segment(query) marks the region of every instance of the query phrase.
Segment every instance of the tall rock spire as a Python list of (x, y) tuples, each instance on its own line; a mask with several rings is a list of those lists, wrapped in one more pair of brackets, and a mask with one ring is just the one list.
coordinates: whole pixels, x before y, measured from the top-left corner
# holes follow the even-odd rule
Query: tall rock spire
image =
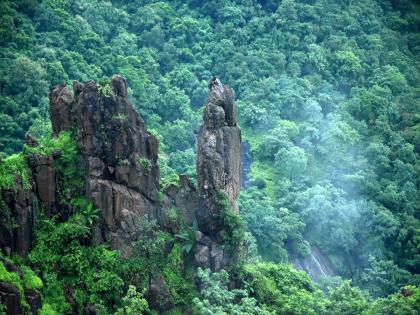
[(227, 86), (221, 83), (219, 79), (215, 77), (210, 81), (209, 86), (210, 91), (204, 114), (204, 124), (201, 126), (198, 138), (196, 163), (197, 167), (198, 187), (200, 195), (199, 221), (202, 229), (208, 232), (216, 231), (221, 210), (217, 198), (218, 193), (223, 192), (225, 193), (232, 205), (234, 210), (237, 211), (236, 199), (239, 194), (241, 185), (241, 131), (236, 125), (236, 111), (233, 91)]
[(236, 125), (236, 111), (233, 92), (229, 87), (221, 83), (216, 76), (209, 82), (209, 96), (204, 113), (204, 122), (199, 131), (197, 146), (197, 155), (196, 159), (199, 199), (199, 206), (196, 214), (199, 230), (204, 233), (197, 238), (196, 261), (204, 267), (210, 266), (214, 271), (231, 264), (231, 255), (223, 246), (223, 240), (221, 234), (225, 228), (223, 220), (223, 212), (227, 210), (222, 206), (222, 199), (227, 199), (233, 212), (238, 212), (236, 201), (240, 191), (241, 183), (241, 131)]

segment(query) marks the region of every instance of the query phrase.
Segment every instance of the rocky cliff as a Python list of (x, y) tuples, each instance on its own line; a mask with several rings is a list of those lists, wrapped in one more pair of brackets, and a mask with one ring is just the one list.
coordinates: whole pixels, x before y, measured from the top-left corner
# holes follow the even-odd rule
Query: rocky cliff
[[(197, 138), (197, 170), (198, 188), (185, 176), (180, 176), (180, 184), (163, 188), (159, 186), (158, 139), (146, 130), (144, 122), (128, 99), (126, 79), (115, 75), (107, 85), (100, 85), (91, 80), (85, 83), (74, 82), (72, 91), (62, 85), (54, 87), (49, 94), (50, 104), (49, 110), (54, 137), (65, 131), (71, 131), (75, 138), (80, 159), (79, 169), (82, 185), (79, 192), (102, 213), (94, 223), (91, 242), (96, 244), (107, 242), (126, 256), (131, 255), (132, 243), (137, 239), (139, 218), (145, 215), (157, 220), (162, 228), (176, 234), (177, 226), (169, 219), (169, 210), (174, 209), (189, 224), (197, 223), (193, 260), (194, 265), (215, 270), (228, 267), (236, 260), (232, 247), (225, 246), (226, 234), (223, 217), (226, 211), (238, 212), (236, 201), (241, 185), (241, 133), (237, 126), (233, 92), (216, 78), (211, 80), (209, 86), (209, 98), (205, 108), (204, 121)], [(1, 194), (2, 217), (0, 223), (0, 246), (3, 253), (9, 255), (16, 253), (24, 256), (30, 251), (34, 235), (34, 223), (41, 208), (47, 216), (58, 214), (64, 221), (73, 210), (70, 204), (70, 193), (61, 191), (59, 175), (54, 162), (61, 153), (55, 151), (48, 155), (31, 154), (27, 157), (29, 188), (24, 186), (22, 178), (15, 176), (16, 182), (13, 189), (2, 189)], [(34, 137), (29, 137), (26, 145), (34, 147), (38, 145)]]
[(136, 227), (139, 217), (146, 214), (156, 218), (156, 206), (159, 177), (159, 169), (157, 164), (158, 154), (158, 140), (145, 129), (144, 122), (128, 99), (126, 82), (123, 77), (113, 76), (108, 90), (92, 81), (82, 84), (76, 81), (73, 86), (74, 94), (64, 86), (56, 86), (50, 93), (50, 113), (54, 135), (74, 128), (77, 143), (85, 171), (85, 193), (86, 199), (93, 202), (94, 206), (101, 210), (102, 217), (99, 223), (95, 225), (94, 242), (101, 243), (107, 239), (111, 239), (111, 246), (118, 249), (125, 255), (130, 255), (131, 242), (136, 239)]

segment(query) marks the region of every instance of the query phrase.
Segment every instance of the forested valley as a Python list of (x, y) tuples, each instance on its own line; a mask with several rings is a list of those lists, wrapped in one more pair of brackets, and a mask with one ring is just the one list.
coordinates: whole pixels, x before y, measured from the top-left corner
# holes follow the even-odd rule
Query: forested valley
[[(420, 6), (416, 1), (398, 0), (166, 0), (0, 0), (0, 302), (0, 314), (114, 314), (261, 314), (420, 314)], [(223, 139), (222, 165), (234, 174), (241, 161), (241, 191), (226, 178), (223, 185), (207, 188), (208, 160), (207, 133), (214, 132)], [(123, 207), (122, 215), (129, 215), (135, 199), (145, 203), (149, 215), (135, 217), (135, 236), (128, 242), (117, 234), (126, 229), (115, 209)], [(107, 180), (114, 211), (102, 208), (95, 189)], [(43, 204), (41, 185), (55, 186), (52, 199)], [(211, 112), (213, 104), (223, 106), (223, 123), (219, 125)], [(53, 180), (38, 182), (42, 167), (50, 167)], [(61, 110), (67, 105), (73, 108), (67, 128)], [(217, 222), (201, 213), (204, 209), (221, 212)], [(116, 132), (127, 145), (108, 147)], [(93, 134), (103, 141), (100, 155), (95, 141), (83, 142)], [(22, 212), (31, 211), (29, 229), (23, 227)], [(233, 147), (240, 138), (241, 154), (235, 163), (227, 161), (240, 152)], [(26, 249), (15, 244), (22, 236), (30, 240)], [(130, 203), (116, 200), (116, 192), (129, 196)], [(236, 100), (236, 115), (230, 113), (226, 106), (234, 106), (233, 93)], [(101, 126), (91, 123), (99, 111)], [(134, 168), (140, 179), (130, 179)]]

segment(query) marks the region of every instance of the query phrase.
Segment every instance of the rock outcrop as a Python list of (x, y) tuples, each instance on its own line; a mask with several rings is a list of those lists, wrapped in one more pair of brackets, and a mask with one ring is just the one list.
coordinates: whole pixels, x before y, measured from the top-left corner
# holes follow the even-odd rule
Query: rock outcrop
[(37, 210), (35, 206), (36, 204), (36, 198), (31, 191), (25, 190), (20, 180), (17, 180), (14, 191), (8, 191), (4, 192), (1, 200), (0, 233), (0, 246), (4, 253), (8, 255), (15, 253), (22, 256), (26, 256), (30, 249), (33, 238), (33, 234), (34, 218), (36, 215)]
[(210, 89), (209, 98), (205, 108), (204, 117), (204, 123), (200, 129), (198, 137), (197, 150), (197, 171), (198, 187), (200, 195), (200, 209), (198, 215), (201, 228), (205, 231), (210, 233), (218, 229), (219, 218), (221, 209), (220, 208), (217, 194), (223, 191), (227, 196), (235, 211), (239, 211), (236, 203), (236, 199), (239, 194), (241, 186), (241, 131), (236, 125), (236, 112), (233, 92), (226, 86), (222, 84), (218, 78), (213, 78), (209, 85)]
[[(163, 191), (159, 186), (158, 139), (146, 130), (144, 122), (128, 99), (126, 80), (119, 76), (114, 76), (108, 84), (102, 86), (90, 80), (84, 84), (74, 81), (73, 91), (63, 85), (55, 86), (49, 94), (53, 137), (64, 131), (70, 131), (74, 134), (81, 160), (80, 169), (84, 170), (84, 197), (101, 211), (101, 216), (94, 224), (91, 243), (101, 243), (108, 241), (125, 256), (131, 255), (132, 242), (138, 238), (138, 219), (145, 215), (157, 220), (162, 228), (174, 234), (179, 232), (179, 224), (170, 217), (174, 208), (185, 223), (193, 226), (197, 221), (198, 229), (195, 236), (194, 265), (217, 270), (228, 267), (233, 261), (233, 255), (225, 245), (220, 233), (224, 230), (222, 216), (225, 209), (221, 207), (220, 196), (224, 196), (235, 213), (239, 210), (235, 202), (241, 187), (241, 133), (236, 124), (234, 93), (216, 77), (209, 83), (209, 98), (205, 108), (203, 125), (200, 130), (197, 142), (197, 187), (184, 175), (180, 176), (179, 185), (171, 185)], [(25, 190), (17, 177), (15, 189), (1, 192), (1, 206), (6, 205), (11, 218), (0, 217), (0, 248), (7, 256), (15, 253), (24, 256), (28, 253), (33, 242), (33, 229), (38, 211), (42, 208), (47, 216), (64, 212), (71, 214), (72, 209), (59, 201), (58, 174), (53, 162), (61, 152), (54, 152), (51, 156), (31, 155), (27, 162), (30, 172), (31, 190)], [(27, 146), (37, 146), (38, 142), (32, 137), (28, 137)], [(149, 294), (156, 296), (162, 293), (155, 290)]]
[(3, 304), (6, 308), (6, 315), (11, 315), (20, 314), (22, 313), (22, 309), (20, 303), (20, 295), (18, 290), (15, 286), (11, 284), (6, 282), (0, 281), (0, 301), (2, 306)]
[(158, 152), (158, 139), (146, 130), (143, 120), (137, 113), (127, 96), (127, 87), (125, 79), (119, 76), (114, 76), (109, 85), (101, 86), (92, 81), (82, 84), (74, 81), (74, 96), (66, 86), (57, 86), (50, 92), (50, 110), (53, 132), (57, 134), (62, 131), (67, 131), (74, 128), (78, 147), (83, 160), (86, 171), (86, 198), (102, 211), (102, 221), (96, 225), (95, 242), (100, 243), (110, 237), (112, 246), (119, 249), (125, 256), (130, 255), (132, 242), (136, 239), (138, 218), (146, 214), (156, 217), (156, 201), (159, 177), (159, 169), (157, 164)]
[(219, 234), (224, 228), (222, 215), (225, 210), (221, 205), (221, 199), (225, 195), (229, 201), (233, 210), (238, 211), (236, 200), (239, 194), (241, 186), (241, 131), (236, 125), (236, 110), (233, 93), (227, 86), (222, 84), (219, 79), (215, 77), (209, 83), (210, 94), (204, 111), (204, 123), (200, 129), (197, 144), (197, 156), (196, 160), (199, 197), (199, 206), (197, 214), (197, 221), (200, 230), (196, 237), (197, 245), (195, 258), (199, 266), (211, 268), (217, 270), (229, 264), (230, 256), (224, 247), (219, 245), (223, 243), (220, 239)]

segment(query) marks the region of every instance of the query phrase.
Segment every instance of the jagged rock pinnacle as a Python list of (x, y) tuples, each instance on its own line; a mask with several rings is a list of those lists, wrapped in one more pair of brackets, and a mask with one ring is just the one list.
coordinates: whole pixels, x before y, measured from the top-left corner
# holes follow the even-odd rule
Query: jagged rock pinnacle
[(237, 197), (240, 191), (241, 181), (241, 131), (236, 125), (236, 111), (233, 93), (228, 86), (222, 84), (218, 78), (214, 77), (209, 83), (210, 91), (204, 114), (204, 123), (200, 129), (197, 146), (197, 171), (199, 191), (204, 199), (210, 192), (217, 191), (224, 191), (230, 200), (234, 205)]

